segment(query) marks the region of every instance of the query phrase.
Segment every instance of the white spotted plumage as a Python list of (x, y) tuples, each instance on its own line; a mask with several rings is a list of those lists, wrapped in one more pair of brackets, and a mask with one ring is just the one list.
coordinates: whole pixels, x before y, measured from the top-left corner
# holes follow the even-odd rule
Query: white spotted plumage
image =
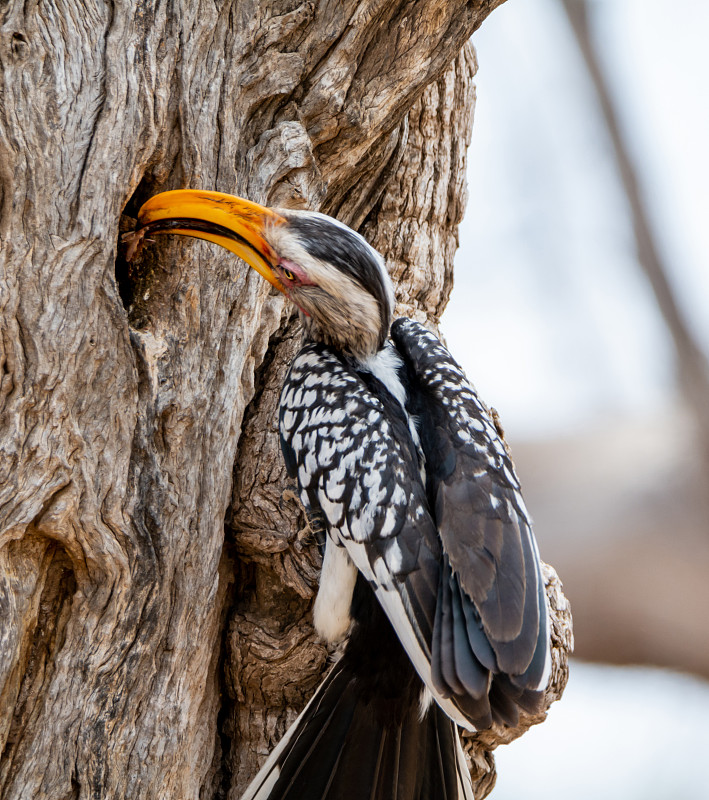
[[(292, 365), (281, 396), (281, 434), (286, 455), (298, 477), (305, 505), (324, 514), (328, 531), (326, 564), (342, 544), (351, 560), (372, 585), (399, 638), (426, 687), (445, 712), (461, 726), (475, 728), (468, 717), (439, 686), (431, 671), (431, 630), (418, 629), (407, 582), (420, 565), (413, 551), (421, 546), (435, 562), (441, 555), (441, 540), (429, 510), (421, 439), (413, 416), (407, 412), (407, 394), (399, 375), (403, 367), (402, 357), (389, 342), (380, 357), (357, 363), (344, 359), (323, 344), (307, 344)], [(463, 448), (469, 447), (477, 460), (471, 479), (485, 481), (495, 476), (487, 504), (491, 514), (504, 513), (521, 535), (531, 537), (529, 519), (509, 457), (491, 417), (439, 341), (419, 325), (408, 333), (437, 365), (423, 371), (430, 391), (445, 413)], [(345, 624), (341, 611), (351, 599), (353, 587), (350, 581), (333, 588), (334, 570), (322, 570), (321, 597), (331, 598), (339, 590), (342, 596), (333, 619), (319, 625), (323, 632), (332, 631), (339, 637)], [(385, 412), (381, 395), (367, 384), (367, 372), (390, 393), (390, 413)], [(395, 431), (391, 408), (398, 408), (403, 428)], [(540, 617), (547, 615), (545, 601), (538, 600)], [(329, 601), (318, 599), (318, 609), (324, 609)], [(549, 678), (546, 668), (541, 680)], [(408, 323), (402, 319), (399, 331)], [(454, 574), (451, 580), (463, 581)]]

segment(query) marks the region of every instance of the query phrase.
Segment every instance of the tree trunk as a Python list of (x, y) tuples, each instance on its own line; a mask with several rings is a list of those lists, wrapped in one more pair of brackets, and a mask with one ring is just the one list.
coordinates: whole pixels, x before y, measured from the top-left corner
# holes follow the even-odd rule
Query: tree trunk
[[(435, 322), (449, 294), (457, 225), (463, 210), (465, 151), (472, 117), (474, 59), (465, 42), (497, 2), (425, 0), (318, 2), (103, 3), (37, 0), (0, 7), (0, 186), (2, 199), (0, 409), (0, 796), (4, 798), (235, 798), (320, 679), (329, 654), (310, 628), (308, 612), (317, 583), (319, 557), (284, 474), (274, 423), (278, 391), (288, 361), (299, 345), (297, 325), (281, 296), (227, 253), (204, 243), (163, 238), (131, 266), (125, 264), (117, 247), (121, 214), (132, 215), (149, 194), (181, 186), (221, 189), (272, 205), (319, 208), (359, 227), (390, 260), (403, 310)], [(561, 646), (551, 700), (565, 679), (565, 649)], [(570, 635), (562, 613), (560, 637)]]

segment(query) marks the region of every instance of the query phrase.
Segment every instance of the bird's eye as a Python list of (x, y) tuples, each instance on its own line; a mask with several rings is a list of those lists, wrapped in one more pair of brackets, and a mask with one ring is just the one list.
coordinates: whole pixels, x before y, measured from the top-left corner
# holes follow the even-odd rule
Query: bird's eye
[(290, 281), (295, 281), (296, 277), (294, 272), (288, 269), (283, 269), (282, 271), (285, 278)]

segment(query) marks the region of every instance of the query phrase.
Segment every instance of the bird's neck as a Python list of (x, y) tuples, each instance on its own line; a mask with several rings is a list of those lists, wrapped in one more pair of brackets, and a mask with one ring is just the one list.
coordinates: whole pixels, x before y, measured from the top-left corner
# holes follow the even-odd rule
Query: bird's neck
[(387, 341), (383, 347), (367, 358), (356, 362), (356, 368), (360, 371), (365, 371), (370, 373), (379, 380), (400, 405), (405, 408), (407, 393), (401, 379), (401, 371), (403, 367), (402, 358), (391, 342)]
[(386, 336), (379, 330), (359, 325), (352, 318), (343, 320), (342, 324), (337, 326), (325, 326), (314, 316), (305, 315), (301, 312), (301, 319), (305, 333), (308, 339), (325, 344), (340, 352), (357, 363), (365, 364), (376, 357), (386, 349)]

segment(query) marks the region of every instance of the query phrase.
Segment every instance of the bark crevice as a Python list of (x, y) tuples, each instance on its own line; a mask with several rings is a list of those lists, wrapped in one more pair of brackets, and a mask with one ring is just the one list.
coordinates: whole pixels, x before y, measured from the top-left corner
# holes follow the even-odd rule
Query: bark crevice
[[(11, 780), (16, 770), (16, 762), (22, 758), (25, 731), (30, 730), (40, 713), (45, 693), (54, 673), (56, 657), (64, 645), (66, 629), (71, 616), (71, 607), (77, 584), (72, 560), (61, 543), (39, 534), (28, 534), (27, 546), (36, 554), (38, 568), (35, 589), (36, 603), (31, 603), (27, 610), (28, 622), (14, 671), (0, 697), (6, 707), (12, 709), (12, 714), (6, 722), (7, 727), (0, 759), (0, 788)], [(17, 541), (8, 547), (10, 559), (14, 553), (20, 561), (26, 560), (19, 545)]]

